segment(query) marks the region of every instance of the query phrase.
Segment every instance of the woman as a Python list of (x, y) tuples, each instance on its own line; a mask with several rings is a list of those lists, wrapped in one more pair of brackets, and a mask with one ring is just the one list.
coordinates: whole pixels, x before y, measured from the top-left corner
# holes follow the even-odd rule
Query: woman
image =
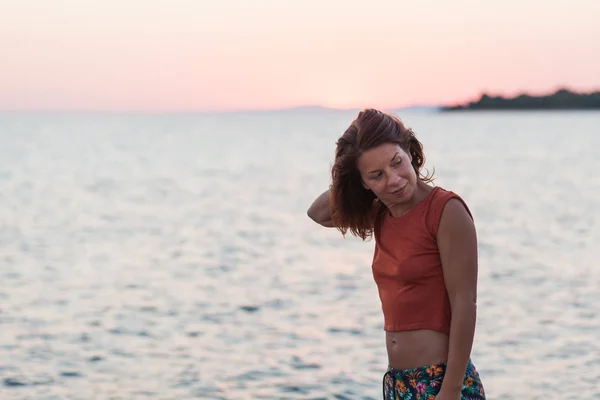
[(421, 173), (424, 159), (422, 146), (412, 131), (404, 126), (397, 118), (373, 109), (361, 111), (337, 143), (331, 187), (314, 201), (308, 211), (309, 217), (323, 226), (338, 228), (344, 236), (348, 231), (363, 239), (374, 236), (376, 241), (372, 269), (382, 306), (389, 367), (383, 378), (384, 399), (456, 400), (463, 399), (486, 399), (478, 373), (470, 359), (476, 320), (477, 272), (477, 238), (470, 211), (462, 199), (455, 193), (430, 185), (432, 178)]

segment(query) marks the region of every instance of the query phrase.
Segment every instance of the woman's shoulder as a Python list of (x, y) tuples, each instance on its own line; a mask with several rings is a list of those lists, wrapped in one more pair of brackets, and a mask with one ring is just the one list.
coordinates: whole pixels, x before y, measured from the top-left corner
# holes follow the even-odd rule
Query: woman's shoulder
[(450, 212), (454, 212), (458, 208), (455, 206), (462, 206), (467, 212), (471, 218), (473, 218), (470, 210), (463, 197), (453, 190), (448, 189), (436, 185), (432, 191), (426, 214), (426, 222), (429, 232), (434, 236), (436, 236), (442, 216), (448, 208)]
[(444, 204), (448, 201), (454, 198), (462, 202), (465, 202), (461, 195), (457, 192), (451, 189), (446, 188), (441, 186), (433, 186), (431, 193), (431, 202), (439, 203)]

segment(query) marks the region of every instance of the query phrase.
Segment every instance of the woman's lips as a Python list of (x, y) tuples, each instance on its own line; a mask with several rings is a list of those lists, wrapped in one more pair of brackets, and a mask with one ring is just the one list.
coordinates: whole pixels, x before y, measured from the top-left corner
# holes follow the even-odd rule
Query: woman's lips
[(401, 195), (404, 191), (405, 187), (406, 189), (407, 184), (404, 185), (404, 186), (390, 193), (393, 195)]

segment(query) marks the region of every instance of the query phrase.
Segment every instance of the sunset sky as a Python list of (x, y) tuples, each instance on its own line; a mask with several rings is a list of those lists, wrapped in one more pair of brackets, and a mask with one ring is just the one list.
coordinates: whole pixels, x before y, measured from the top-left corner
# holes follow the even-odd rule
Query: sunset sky
[(0, 0), (0, 110), (186, 111), (210, 111), (277, 108), (306, 105), (338, 107), (393, 107), (461, 102), (478, 97), (482, 91), (500, 94), (514, 94), (521, 91), (547, 92), (564, 85), (579, 90), (600, 89), (600, 0), (410, 0), (284, 0), (101, 0)]

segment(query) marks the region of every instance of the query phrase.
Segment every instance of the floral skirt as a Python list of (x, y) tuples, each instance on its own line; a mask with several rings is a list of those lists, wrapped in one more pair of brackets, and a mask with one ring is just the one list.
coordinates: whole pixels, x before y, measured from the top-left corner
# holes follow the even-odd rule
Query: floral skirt
[[(385, 374), (383, 380), (383, 396), (384, 400), (434, 400), (441, 388), (446, 368), (446, 364), (433, 365), (401, 370), (396, 370), (390, 367)], [(485, 392), (478, 373), (475, 367), (469, 359), (461, 392), (461, 400), (485, 400)]]

